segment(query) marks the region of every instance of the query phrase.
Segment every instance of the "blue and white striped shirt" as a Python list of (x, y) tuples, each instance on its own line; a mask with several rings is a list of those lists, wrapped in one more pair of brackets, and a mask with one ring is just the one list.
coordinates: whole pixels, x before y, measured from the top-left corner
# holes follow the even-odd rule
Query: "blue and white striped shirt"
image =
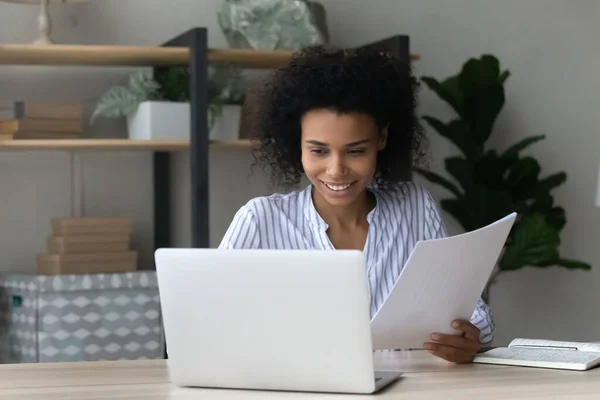
[[(381, 190), (374, 187), (369, 189), (376, 197), (376, 205), (367, 217), (369, 228), (364, 250), (367, 263), (371, 303), (371, 315), (374, 315), (391, 291), (400, 273), (417, 241), (445, 237), (447, 233), (435, 203), (426, 189), (413, 182), (406, 182), (392, 190)], [(237, 211), (218, 248), (225, 249), (306, 249), (335, 250), (326, 233), (328, 226), (315, 209), (311, 195), (312, 184), (303, 190), (285, 194), (276, 194), (252, 199)], [(480, 340), (483, 345), (492, 341), (495, 326), (491, 313), (487, 305), (480, 298), (471, 317), (471, 322), (481, 330)]]

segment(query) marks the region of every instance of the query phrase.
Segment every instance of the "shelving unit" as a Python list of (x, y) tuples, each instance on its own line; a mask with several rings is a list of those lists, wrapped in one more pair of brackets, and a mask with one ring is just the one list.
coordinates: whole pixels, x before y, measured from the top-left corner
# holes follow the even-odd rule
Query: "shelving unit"
[[(79, 151), (132, 151), (137, 150), (169, 152), (180, 151), (189, 149), (190, 145), (190, 141), (186, 140), (142, 140), (120, 139), (64, 139), (28, 140), (10, 140), (0, 141), (0, 152), (7, 151), (29, 151), (52, 150)], [(210, 141), (209, 143), (211, 148), (245, 147), (252, 147), (252, 141), (243, 139), (234, 141)]]
[[(158, 46), (68, 45), (39, 46), (15, 44), (0, 44), (0, 65), (77, 66), (142, 66), (158, 68), (166, 68), (176, 66), (188, 66), (190, 72), (191, 136), (189, 141), (132, 140), (126, 139), (28, 140), (0, 141), (0, 151), (88, 151), (127, 150), (150, 151), (154, 153), (154, 214), (155, 248), (171, 246), (170, 155), (174, 151), (190, 150), (191, 198), (191, 247), (209, 247), (209, 233), (208, 152), (210, 147), (251, 147), (253, 143), (248, 140), (228, 142), (212, 142), (208, 140), (207, 94), (205, 90), (209, 63), (234, 62), (246, 68), (259, 69), (272, 69), (285, 65), (293, 53), (289, 51), (260, 51), (237, 49), (208, 49), (207, 28), (194, 28)], [(362, 46), (388, 52), (408, 63), (420, 58), (409, 53), (409, 36), (395, 36)]]

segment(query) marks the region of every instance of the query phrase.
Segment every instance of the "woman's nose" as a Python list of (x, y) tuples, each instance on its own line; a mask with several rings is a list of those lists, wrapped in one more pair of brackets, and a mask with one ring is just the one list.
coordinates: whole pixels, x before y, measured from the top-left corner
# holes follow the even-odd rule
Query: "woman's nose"
[(334, 156), (336, 157), (331, 157), (331, 159), (328, 165), (328, 169), (327, 171), (328, 173), (332, 178), (339, 177), (346, 175), (347, 171), (347, 169), (344, 163), (342, 158), (340, 157)]

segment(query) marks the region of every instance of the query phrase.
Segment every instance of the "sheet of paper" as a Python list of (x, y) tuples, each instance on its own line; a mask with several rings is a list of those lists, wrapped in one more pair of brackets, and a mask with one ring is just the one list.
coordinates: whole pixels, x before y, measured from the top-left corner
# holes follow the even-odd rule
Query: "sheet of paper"
[(418, 242), (406, 263), (389, 296), (371, 321), (371, 329), (374, 349), (396, 349), (421, 348), (433, 332), (450, 333), (458, 333), (450, 325), (454, 319), (470, 319), (487, 281), (491, 274), (517, 215), (513, 213), (483, 228), (451, 237)]

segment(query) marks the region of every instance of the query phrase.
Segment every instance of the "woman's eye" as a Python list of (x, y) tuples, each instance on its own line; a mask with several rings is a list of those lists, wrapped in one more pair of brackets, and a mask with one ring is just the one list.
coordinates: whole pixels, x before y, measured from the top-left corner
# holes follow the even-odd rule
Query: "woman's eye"
[(365, 149), (353, 149), (349, 150), (349, 152), (350, 154), (355, 155), (363, 154), (365, 153)]
[(310, 152), (317, 155), (321, 155), (325, 154), (325, 150), (323, 149), (311, 149)]

